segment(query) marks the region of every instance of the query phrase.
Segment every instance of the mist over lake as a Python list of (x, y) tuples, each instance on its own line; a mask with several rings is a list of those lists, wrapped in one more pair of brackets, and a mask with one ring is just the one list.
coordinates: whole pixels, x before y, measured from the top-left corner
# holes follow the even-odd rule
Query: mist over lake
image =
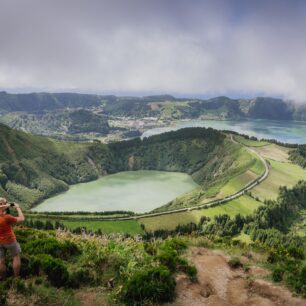
[(148, 212), (167, 203), (176, 197), (198, 186), (188, 174), (172, 172), (152, 171), (132, 171), (128, 172), (122, 172), (104, 177), (92, 182), (73, 185), (68, 191), (46, 200), (41, 204), (31, 210), (40, 212), (45, 211), (85, 211), (94, 212), (122, 210), (131, 211), (139, 213)]
[(223, 121), (217, 120), (194, 120), (179, 121), (168, 127), (157, 128), (148, 130), (143, 133), (142, 137), (147, 137), (158, 134), (173, 130), (177, 130), (181, 128), (192, 127), (210, 127), (219, 130), (229, 130), (244, 134), (251, 136), (254, 136), (260, 139), (264, 138), (267, 139), (274, 139), (281, 142), (302, 144), (306, 143), (306, 122), (298, 121), (281, 121), (261, 119), (250, 119), (246, 120), (227, 120)]

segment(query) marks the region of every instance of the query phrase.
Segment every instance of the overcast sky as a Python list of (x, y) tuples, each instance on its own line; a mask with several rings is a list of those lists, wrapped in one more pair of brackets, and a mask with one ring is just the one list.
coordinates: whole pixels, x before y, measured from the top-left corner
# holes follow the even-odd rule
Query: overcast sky
[(10, 91), (68, 91), (125, 94), (168, 93), (176, 95), (202, 96), (227, 95), (232, 97), (264, 95), (269, 96), (279, 96), (306, 102), (306, 0), (230, 0), (226, 1), (184, 0), (19, 0), (0, 0), (0, 89)]

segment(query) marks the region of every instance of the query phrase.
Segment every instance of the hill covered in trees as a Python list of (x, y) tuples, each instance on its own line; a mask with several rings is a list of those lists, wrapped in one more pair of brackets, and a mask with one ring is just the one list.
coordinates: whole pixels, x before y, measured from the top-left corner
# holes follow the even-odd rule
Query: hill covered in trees
[(168, 119), (191, 119), (200, 118), (223, 119), (238, 119), (249, 118), (264, 119), (287, 120), (306, 120), (306, 108), (302, 105), (280, 99), (264, 97), (259, 97), (252, 99), (233, 99), (221, 96), (209, 99), (204, 99), (176, 98), (170, 95), (163, 95), (140, 97), (120, 97), (109, 95), (98, 95), (67, 93), (42, 93), (20, 94), (9, 94), (5, 92), (0, 92), (0, 113), (17, 112), (43, 112), (69, 108), (98, 108), (100, 113), (109, 116), (120, 116), (140, 118), (143, 117), (154, 117)]
[(212, 129), (198, 128), (189, 128), (154, 136), (143, 140), (139, 138), (107, 145), (98, 142), (88, 143), (80, 143), (57, 141), (42, 137), (30, 135), (20, 131), (13, 130), (4, 125), (0, 125), (0, 134), (2, 145), (0, 149), (0, 194), (14, 200), (30, 206), (57, 193), (67, 190), (71, 184), (90, 181), (96, 179), (100, 176), (126, 170), (153, 170), (176, 171), (189, 173), (195, 181), (202, 185), (212, 184), (220, 179), (225, 175), (240, 170), (238, 165), (234, 163), (238, 157), (237, 152), (241, 149), (240, 145), (232, 143), (221, 133)]

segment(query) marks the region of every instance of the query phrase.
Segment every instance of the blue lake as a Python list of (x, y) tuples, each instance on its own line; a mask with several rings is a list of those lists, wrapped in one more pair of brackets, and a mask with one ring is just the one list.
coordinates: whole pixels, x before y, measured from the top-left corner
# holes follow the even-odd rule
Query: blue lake
[(176, 122), (167, 127), (157, 128), (151, 129), (143, 133), (142, 137), (147, 137), (169, 131), (189, 127), (209, 127), (220, 130), (231, 130), (242, 134), (246, 134), (250, 136), (254, 136), (260, 139), (264, 138), (267, 139), (274, 139), (281, 142), (288, 143), (306, 144), (306, 122), (298, 121), (280, 121), (260, 119), (250, 119), (246, 120), (230, 120), (226, 121), (210, 120), (188, 120)]

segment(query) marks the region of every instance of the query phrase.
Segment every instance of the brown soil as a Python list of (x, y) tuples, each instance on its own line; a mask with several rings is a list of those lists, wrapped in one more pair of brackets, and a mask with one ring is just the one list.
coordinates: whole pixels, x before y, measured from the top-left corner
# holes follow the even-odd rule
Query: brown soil
[(107, 301), (107, 295), (104, 288), (89, 288), (87, 289), (82, 289), (78, 290), (75, 294), (75, 297), (85, 306), (104, 306), (108, 304)]
[(183, 306), (206, 306), (204, 305), (216, 306), (306, 306), (306, 301), (297, 297), (293, 297), (291, 292), (283, 287), (277, 286), (260, 278), (265, 276), (269, 273), (262, 268), (256, 267), (251, 267), (246, 273), (242, 268), (236, 269), (232, 269), (228, 264), (229, 258), (219, 251), (210, 250), (203, 248), (192, 248), (189, 259), (196, 267), (198, 271), (198, 282), (192, 283), (186, 275), (177, 275), (177, 282), (176, 291), (177, 297), (176, 302)]

